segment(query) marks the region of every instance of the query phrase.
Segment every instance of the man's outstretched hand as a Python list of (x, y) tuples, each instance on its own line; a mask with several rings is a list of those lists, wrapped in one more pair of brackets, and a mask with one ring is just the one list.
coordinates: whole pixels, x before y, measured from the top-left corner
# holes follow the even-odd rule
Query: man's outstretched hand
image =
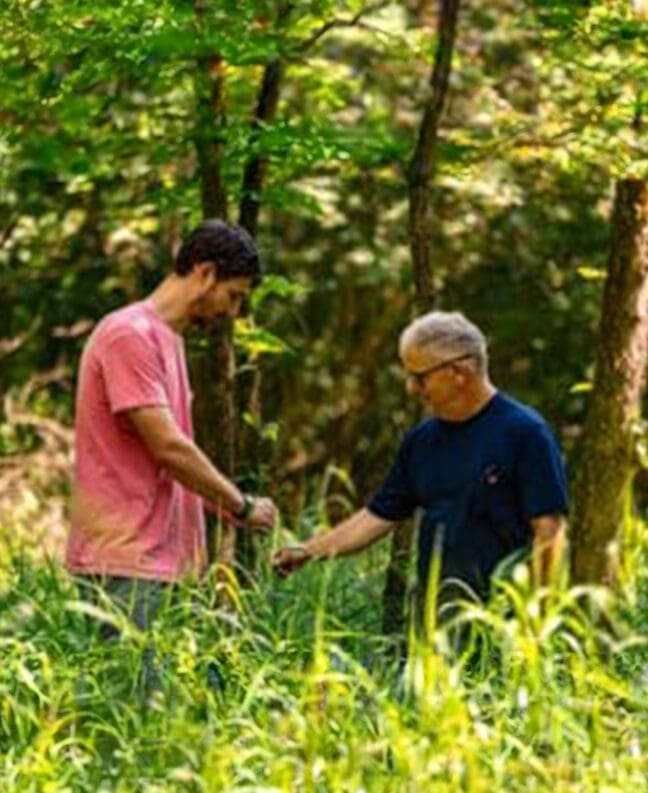
[(273, 555), (272, 560), (272, 566), (276, 574), (282, 577), (286, 577), (307, 563), (312, 557), (309, 551), (302, 545), (297, 546), (289, 546), (278, 549)]
[(310, 560), (332, 559), (358, 552), (386, 535), (393, 528), (393, 523), (372, 513), (366, 508), (362, 508), (350, 517), (338, 524), (329, 531), (320, 531), (309, 538), (305, 543), (281, 548), (275, 552), (272, 558), (272, 566), (279, 576), (286, 577)]

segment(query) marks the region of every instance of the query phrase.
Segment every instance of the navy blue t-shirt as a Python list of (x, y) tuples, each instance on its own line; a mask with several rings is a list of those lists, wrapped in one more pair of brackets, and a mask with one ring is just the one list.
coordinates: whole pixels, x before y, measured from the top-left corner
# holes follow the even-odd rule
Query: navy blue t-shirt
[(450, 422), (435, 418), (427, 418), (407, 433), (388, 476), (368, 504), (369, 512), (392, 522), (409, 518), (418, 506), (424, 509), (418, 540), (418, 574), (420, 582), (426, 583), (437, 532), (442, 532), (441, 578), (460, 578), (483, 597), (487, 596), (489, 579), (496, 565), (512, 552), (529, 546), (532, 539), (531, 519), (542, 515), (566, 513), (568, 504), (566, 475), (558, 445), (549, 426), (536, 411), (499, 392), (476, 415), (463, 422)]

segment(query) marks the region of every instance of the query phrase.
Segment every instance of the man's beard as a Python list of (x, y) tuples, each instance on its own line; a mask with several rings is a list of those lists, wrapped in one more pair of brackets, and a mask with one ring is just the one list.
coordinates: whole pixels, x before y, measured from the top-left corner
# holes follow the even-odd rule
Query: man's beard
[(210, 315), (196, 313), (190, 318), (190, 323), (193, 327), (202, 332), (208, 332), (213, 331), (224, 325), (226, 321), (226, 315), (221, 313)]
[(201, 330), (205, 330), (209, 329), (210, 324), (207, 317), (198, 313), (196, 313), (191, 316), (190, 323), (192, 327)]
[(192, 327), (202, 331), (210, 331), (218, 318), (209, 315), (207, 311), (206, 303), (202, 297), (193, 304), (189, 320)]

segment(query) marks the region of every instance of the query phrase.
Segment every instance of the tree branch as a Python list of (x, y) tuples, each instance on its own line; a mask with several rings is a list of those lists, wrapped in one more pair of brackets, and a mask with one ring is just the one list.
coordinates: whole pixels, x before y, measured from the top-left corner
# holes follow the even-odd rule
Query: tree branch
[(362, 18), (378, 11), (390, 4), (389, 0), (380, 0), (361, 9), (356, 15), (351, 18), (347, 19), (334, 18), (326, 22), (319, 28), (307, 39), (297, 47), (297, 54), (301, 54), (309, 49), (321, 39), (326, 33), (335, 28), (352, 27), (362, 26), (361, 23)]

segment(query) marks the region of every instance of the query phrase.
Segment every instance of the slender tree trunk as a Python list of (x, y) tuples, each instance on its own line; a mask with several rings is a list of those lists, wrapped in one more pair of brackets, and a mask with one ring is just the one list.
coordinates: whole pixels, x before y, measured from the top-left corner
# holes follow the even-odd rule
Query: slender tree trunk
[(242, 195), (239, 214), (239, 223), (249, 231), (252, 236), (256, 236), (258, 225), (258, 219), (261, 203), (261, 193), (268, 164), (268, 158), (256, 150), (263, 125), (274, 120), (279, 101), (279, 91), (284, 69), (284, 63), (278, 58), (267, 65), (265, 69), (249, 140), (249, 145), (253, 153), (246, 165), (242, 185)]
[[(196, 339), (192, 346), (191, 362), (192, 378), (196, 389), (195, 414), (198, 443), (225, 474), (233, 476), (237, 467), (238, 425), (236, 407), (236, 371), (232, 337), (232, 321), (221, 321), (205, 341)], [(228, 220), (227, 192), (222, 170), (225, 124), (224, 71), (221, 56), (215, 55), (199, 58), (196, 76), (197, 116), (195, 143), (200, 168), (202, 209), (204, 218), (216, 217)], [(239, 221), (254, 237), (257, 231), (261, 192), (268, 163), (256, 150), (262, 125), (275, 117), (284, 65), (276, 58), (265, 69), (250, 136), (250, 147), (253, 153), (246, 165), (243, 177)], [(207, 540), (210, 560), (232, 565), (237, 555), (236, 529), (227, 525), (219, 527), (210, 519)], [(204, 0), (195, 0), (196, 23), (199, 31), (203, 29), (206, 10)], [(277, 20), (280, 25), (292, 8), (293, 3), (283, 3), (279, 10)], [(250, 534), (245, 531), (246, 544)]]
[[(280, 87), (284, 71), (284, 62), (277, 57), (265, 67), (250, 132), (249, 147), (252, 153), (245, 166), (242, 183), (242, 195), (239, 210), (239, 223), (250, 232), (251, 236), (256, 236), (261, 205), (261, 195), (269, 163), (268, 158), (258, 150), (259, 139), (264, 125), (274, 120), (279, 103)], [(255, 417), (254, 426), (244, 433), (245, 456), (251, 466), (258, 470), (260, 466), (261, 449), (258, 429), (262, 423), (262, 407), (261, 396), (262, 374), (258, 366), (253, 372), (250, 393), (247, 399), (247, 410)], [(240, 532), (237, 544), (237, 558), (240, 571), (253, 571), (256, 565), (256, 548), (254, 535), (244, 528)], [(290, 10), (291, 4), (279, 9), (279, 21)], [(251, 476), (252, 486), (258, 489), (262, 484), (257, 476)]]
[[(239, 224), (246, 228), (252, 236), (256, 236), (261, 202), (261, 194), (268, 166), (268, 157), (258, 150), (259, 138), (264, 126), (274, 120), (279, 103), (281, 83), (284, 75), (285, 65), (282, 58), (276, 56), (265, 67), (250, 131), (248, 146), (251, 153), (244, 170), (239, 211)], [(277, 12), (276, 23), (277, 30), (282, 27), (295, 6), (295, 2), (285, 2), (280, 5)]]
[[(231, 321), (224, 321), (204, 335), (190, 339), (190, 368), (195, 391), (194, 416), (198, 444), (227, 476), (234, 476), (236, 458), (235, 368)], [(197, 115), (194, 141), (198, 159), (201, 188), (202, 212), (204, 218), (220, 218), (226, 220), (228, 213), (226, 188), (222, 172), (225, 120), (224, 71), (222, 58), (216, 54), (198, 59), (195, 81)], [(210, 562), (219, 561), (230, 565), (234, 561), (236, 533), (232, 526), (217, 526), (214, 518), (210, 516), (208, 520), (207, 548)], [(195, 7), (198, 28), (202, 28), (205, 11), (202, 0), (196, 0)]]
[(409, 231), (410, 247), (415, 278), (417, 308), (425, 310), (430, 309), (434, 296), (434, 287), (431, 270), (430, 234), (432, 225), (430, 199), (430, 190), (435, 176), (438, 134), (442, 116), (446, 104), (460, 0), (440, 0), (437, 31), (438, 43), (429, 85), (429, 95), (425, 107), (415, 152), (409, 169)]
[[(432, 223), (430, 208), (430, 190), (435, 174), (438, 132), (446, 103), (459, 10), (461, 0), (440, 0), (437, 21), (437, 46), (434, 63), (429, 82), (429, 96), (426, 102), (415, 151), (409, 168), (409, 236), (416, 291), (415, 302), (418, 310), (429, 310), (434, 299), (434, 286), (431, 269), (430, 235)], [(413, 534), (413, 525), (411, 521), (398, 527), (393, 534), (391, 553), (383, 597), (383, 631), (390, 634), (402, 633), (404, 618), (404, 600), (406, 591), (407, 569)]]
[[(230, 320), (223, 320), (206, 334), (202, 331), (190, 339), (190, 358), (191, 374), (195, 395), (193, 410), (198, 444), (219, 469), (229, 476), (234, 476), (236, 461), (236, 436), (237, 418), (235, 406), (235, 359), (231, 340), (232, 330)], [(232, 565), (235, 555), (236, 532), (228, 525), (219, 526), (214, 516), (208, 516), (208, 530), (207, 543), (210, 562), (218, 561)]]
[(581, 460), (575, 484), (575, 507), (571, 527), (572, 573), (576, 582), (613, 583), (615, 575), (615, 550), (631, 496), (631, 487), (636, 467), (635, 456), (636, 431), (641, 414), (641, 400), (645, 385), (645, 370), (648, 351), (648, 182), (640, 180), (625, 179), (617, 182), (612, 224), (612, 238), (599, 334), (595, 380), (581, 444)]
[(214, 55), (198, 59), (196, 79), (197, 109), (197, 121), (195, 131), (195, 143), (200, 171), (201, 195), (202, 210), (204, 218), (216, 218), (227, 219), (228, 212), (226, 188), (222, 172), (222, 162), (225, 143), (224, 139), (225, 121), (224, 64), (220, 56)]

